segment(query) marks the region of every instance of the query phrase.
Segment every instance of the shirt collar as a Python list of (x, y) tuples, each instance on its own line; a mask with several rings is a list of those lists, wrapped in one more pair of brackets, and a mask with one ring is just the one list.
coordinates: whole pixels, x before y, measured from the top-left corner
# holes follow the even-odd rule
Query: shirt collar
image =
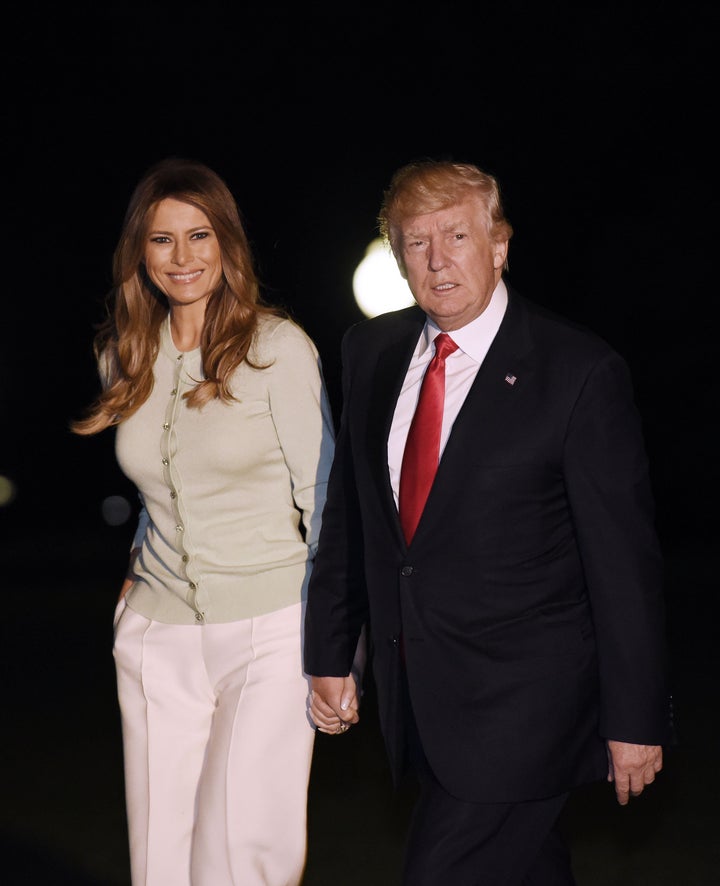
[[(493, 292), (489, 303), (480, 315), (465, 326), (451, 332), (451, 337), (462, 351), (479, 363), (483, 360), (498, 330), (504, 316), (508, 301), (508, 295), (506, 285), (501, 278)], [(442, 331), (433, 321), (428, 318), (423, 329), (418, 350), (418, 356), (424, 354), (430, 347), (437, 336)]]

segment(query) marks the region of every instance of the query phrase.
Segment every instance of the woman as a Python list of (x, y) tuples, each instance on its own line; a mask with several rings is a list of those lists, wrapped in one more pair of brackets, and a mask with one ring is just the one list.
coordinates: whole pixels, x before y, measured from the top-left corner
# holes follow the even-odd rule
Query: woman
[(316, 546), (334, 442), (332, 420), (316, 346), (293, 320), (263, 302), (246, 234), (232, 193), (214, 171), (193, 160), (169, 158), (152, 167), (134, 189), (114, 257), (114, 281), (107, 319), (93, 343), (104, 389), (84, 420), (73, 423), (74, 432), (88, 435), (116, 427), (116, 455), (121, 468), (137, 487), (142, 508), (116, 613), (114, 651), (122, 725), (132, 880), (134, 886), (224, 886), (287, 886), (299, 883), (305, 866), (307, 790), (315, 732), (307, 712), (308, 683), (302, 669), (301, 634), (306, 587)]

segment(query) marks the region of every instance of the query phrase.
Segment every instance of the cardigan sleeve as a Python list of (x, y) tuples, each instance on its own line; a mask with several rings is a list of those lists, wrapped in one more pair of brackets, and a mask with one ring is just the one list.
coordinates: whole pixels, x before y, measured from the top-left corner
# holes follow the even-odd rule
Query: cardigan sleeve
[(271, 330), (270, 350), (273, 362), (270, 372), (269, 385), (270, 407), (279, 442), (290, 474), (294, 501), (300, 513), (306, 541), (313, 557), (316, 553), (322, 513), (326, 497), (327, 482), (334, 451), (334, 425), (318, 351), (314, 343), (301, 328), (291, 321), (284, 321)]

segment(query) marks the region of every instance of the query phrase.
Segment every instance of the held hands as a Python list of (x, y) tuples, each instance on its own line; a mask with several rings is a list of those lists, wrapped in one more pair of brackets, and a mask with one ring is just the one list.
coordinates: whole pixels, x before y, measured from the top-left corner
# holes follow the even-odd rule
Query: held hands
[(367, 664), (368, 644), (367, 625), (362, 626), (351, 668), (350, 674), (346, 677), (312, 677), (312, 690), (309, 697), (309, 715), (319, 731), (329, 734), (342, 734), (359, 721), (359, 708), (365, 669)]
[(341, 734), (348, 730), (351, 725), (359, 722), (359, 698), (356, 681), (351, 674), (346, 677), (312, 677), (312, 690), (310, 696), (309, 712), (312, 719), (319, 731), (329, 734)]
[(663, 763), (661, 746), (640, 745), (611, 740), (607, 740), (607, 745), (609, 766), (608, 781), (615, 783), (615, 790), (618, 802), (622, 806), (627, 805), (631, 797), (638, 797), (643, 791), (645, 787), (653, 782), (657, 773), (661, 771)]

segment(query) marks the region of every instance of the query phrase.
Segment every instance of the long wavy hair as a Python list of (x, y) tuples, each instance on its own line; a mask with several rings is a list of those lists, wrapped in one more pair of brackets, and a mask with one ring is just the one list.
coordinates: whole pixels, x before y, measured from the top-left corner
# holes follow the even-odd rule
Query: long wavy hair
[(190, 204), (205, 213), (218, 238), (222, 263), (222, 278), (207, 302), (200, 344), (204, 377), (186, 396), (189, 407), (198, 408), (214, 398), (230, 402), (233, 398), (230, 385), (231, 375), (244, 360), (254, 365), (247, 354), (261, 315), (285, 316), (284, 312), (263, 302), (250, 246), (236, 201), (222, 177), (202, 163), (192, 159), (169, 157), (152, 166), (138, 183), (130, 199), (113, 259), (113, 283), (106, 299), (106, 316), (96, 329), (93, 348), (103, 382), (102, 391), (83, 419), (70, 423), (71, 431), (83, 435), (94, 434), (128, 419), (148, 399), (153, 387), (153, 368), (159, 347), (161, 325), (169, 313), (168, 299), (150, 280), (143, 264), (149, 224), (159, 201), (170, 198)]
[(472, 164), (441, 160), (426, 159), (410, 163), (396, 171), (384, 195), (377, 222), (381, 236), (390, 247), (397, 261), (402, 275), (407, 276), (402, 250), (401, 232), (402, 224), (408, 219), (415, 216), (446, 209), (475, 195), (480, 198), (486, 230), (492, 241), (506, 241), (512, 237), (513, 229), (504, 212), (499, 185), (495, 177)]

